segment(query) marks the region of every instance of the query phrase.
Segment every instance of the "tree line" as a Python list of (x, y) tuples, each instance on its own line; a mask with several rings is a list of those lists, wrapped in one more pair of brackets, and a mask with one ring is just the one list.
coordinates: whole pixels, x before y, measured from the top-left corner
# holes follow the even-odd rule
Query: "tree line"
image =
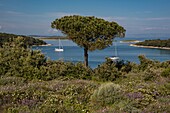
[(7, 42), (12, 42), (15, 38), (19, 37), (23, 37), (24, 39), (24, 45), (26, 46), (39, 45), (43, 45), (47, 43), (41, 40), (37, 39), (36, 39), (32, 37), (21, 35), (12, 34), (6, 33), (0, 33), (0, 46), (1, 48), (3, 44)]
[(146, 40), (142, 42), (136, 43), (135, 45), (149, 46), (160, 47), (166, 47), (170, 48), (170, 39), (164, 40), (156, 39), (154, 40)]

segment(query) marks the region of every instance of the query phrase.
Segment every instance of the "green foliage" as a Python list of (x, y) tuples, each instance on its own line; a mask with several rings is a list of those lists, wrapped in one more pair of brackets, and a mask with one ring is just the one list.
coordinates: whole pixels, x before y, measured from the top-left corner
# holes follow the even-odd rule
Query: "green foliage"
[(81, 63), (80, 62), (75, 64), (71, 63), (66, 63), (64, 68), (62, 72), (62, 75), (65, 76), (76, 78), (83, 79), (91, 79), (92, 70), (91, 69), (87, 67), (87, 68)]
[(161, 65), (162, 68), (170, 68), (170, 61), (164, 61), (166, 62), (162, 62)]
[(74, 16), (65, 16), (59, 19), (57, 19), (51, 23), (51, 27), (57, 29), (61, 30), (63, 33), (67, 35), (69, 39), (70, 39), (74, 42), (79, 46), (84, 48), (84, 52), (85, 62), (86, 67), (88, 67), (88, 50), (93, 51), (97, 49), (101, 50), (113, 44), (112, 43), (113, 38), (118, 37), (124, 37), (125, 33), (125, 29), (121, 26), (120, 26), (115, 22), (110, 22), (106, 21), (103, 19), (97, 18), (93, 16), (85, 16), (85, 17), (77, 15), (72, 15)]
[(132, 64), (128, 62), (126, 62), (122, 60), (123, 61), (113, 62), (112, 60), (108, 59), (105, 60), (107, 61), (97, 67), (98, 68), (94, 69), (94, 79), (98, 80), (99, 81), (113, 81), (119, 78), (121, 78), (126, 77), (123, 75), (131, 71), (132, 67)]
[(161, 47), (170, 47), (170, 39), (166, 40), (163, 40), (158, 39), (154, 40), (146, 40), (143, 42), (139, 42), (135, 44), (137, 45), (148, 46)]
[(15, 38), (19, 37), (23, 37), (24, 39), (24, 43), (23, 41), (24, 46), (28, 47), (26, 46), (38, 45), (42, 45), (47, 43), (41, 40), (26, 36), (20, 35), (11, 34), (5, 33), (0, 33), (0, 46), (1, 48), (3, 44), (7, 42), (8, 42), (8, 43), (13, 41)]
[(91, 79), (92, 71), (90, 68), (85, 67), (82, 63), (78, 63), (74, 64), (69, 62), (55, 61), (46, 60), (45, 56), (39, 51), (34, 51), (27, 48), (23, 47), (24, 38), (20, 37), (19, 37), (15, 39), (14, 40), (14, 41), (10, 43), (5, 43), (7, 44), (3, 45), (3, 48), (0, 48), (0, 59), (1, 57), (0, 64), (0, 69), (1, 75), (6, 76), (4, 75), (11, 76), (15, 76), (24, 77), (28, 79), (34, 79), (34, 78), (46, 80), (51, 80), (51, 79), (67, 77), (72, 78), (87, 79)]
[(23, 85), (26, 81), (27, 80), (21, 77), (15, 78), (17, 77), (4, 77), (6, 78), (2, 77), (1, 77), (0, 81), (0, 85), (8, 85), (6, 84), (10, 85), (8, 84), (13, 85)]
[(122, 95), (122, 87), (121, 89), (120, 85), (112, 83), (105, 83), (107, 84), (103, 84), (96, 90), (95, 90), (91, 98), (91, 100), (93, 104), (99, 106), (97, 107), (101, 106), (103, 107), (105, 106), (113, 104), (120, 100), (121, 100), (122, 96), (121, 93)]
[(132, 64), (134, 63), (128, 62), (124, 63), (123, 63), (120, 69), (121, 73), (122, 72), (128, 73), (131, 72), (134, 65)]
[(148, 106), (147, 108), (142, 111), (144, 112), (148, 112), (161, 113), (165, 112), (169, 113), (170, 111), (169, 105), (170, 99), (169, 100), (170, 97), (165, 97), (158, 99), (158, 102), (153, 103), (149, 105)]
[(164, 70), (161, 74), (161, 76), (166, 77), (170, 77), (170, 68), (168, 68)]
[[(44, 113), (49, 112), (47, 113), (66, 112), (74, 112), (85, 113), (89, 111), (89, 107), (90, 98), (94, 90), (94, 89), (99, 85), (94, 82), (79, 80), (65, 81), (61, 81), (55, 80), (48, 82), (43, 81), (39, 81), (33, 80), (35, 81), (28, 81), (23, 85), (16, 84), (11, 87), (8, 87), (12, 85), (10, 83), (2, 86), (1, 84), (0, 89), (1, 89), (0, 96), (0, 105), (1, 112), (6, 112), (10, 113), (17, 112), (15, 113), (22, 112), (26, 112), (33, 113), (31, 112), (38, 113), (40, 112)], [(15, 77), (16, 81), (18, 77)], [(3, 78), (4, 81), (7, 78)], [(7, 79), (9, 79), (8, 76)]]
[(144, 72), (144, 76), (143, 76), (145, 81), (153, 81), (159, 78), (160, 78), (160, 77), (162, 70), (163, 69), (157, 69), (150, 67), (148, 67)]
[(54, 28), (61, 30), (63, 33), (68, 35), (70, 39), (71, 39), (81, 47), (89, 48), (87, 49), (89, 50), (102, 49), (112, 44), (112, 41), (113, 37), (118, 36), (124, 36), (124, 32), (125, 32), (124, 28), (118, 25), (117, 23), (113, 22), (109, 22), (102, 19), (91, 16), (91, 17), (86, 16), (86, 17), (75, 15), (73, 16), (65, 16), (52, 22), (51, 26)]
[[(51, 113), (62, 112), (60, 113), (69, 112), (76, 112), (80, 113), (95, 112), (100, 113), (105, 112), (109, 112), (111, 113), (116, 112), (120, 113), (125, 112), (169, 112), (170, 96), (170, 81), (169, 77), (170, 67), (170, 61), (163, 62), (153, 61), (148, 59), (144, 56), (139, 56), (141, 63), (137, 64), (132, 63), (123, 61), (115, 62), (108, 60), (99, 66), (95, 69), (91, 69), (86, 67), (81, 63), (73, 63), (69, 62), (57, 61), (46, 60), (45, 56), (39, 51), (33, 51), (28, 48), (24, 45), (24, 37), (17, 37), (13, 41), (8, 43), (4, 43), (0, 50), (0, 108), (1, 112), (14, 113), (12, 112), (43, 113), (47, 112)], [(112, 81), (112, 83), (107, 81)]]
[(99, 80), (100, 81), (113, 81), (120, 76), (120, 73), (116, 67), (116, 64), (109, 60), (99, 66), (95, 69), (94, 70), (94, 75), (95, 79)]
[(40, 68), (46, 61), (46, 59), (44, 55), (39, 51), (33, 51), (24, 47), (23, 48), (24, 38), (20, 37), (19, 37), (15, 39), (14, 40), (14, 41), (10, 43), (6, 43), (1, 49), (0, 47), (0, 69), (1, 75), (17, 76), (29, 78), (39, 78), (41, 75), (42, 74)]
[[(58, 61), (46, 61), (43, 65), (38, 68), (42, 71), (49, 70), (44, 72), (44, 76), (38, 80), (32, 78), (32, 82), (26, 79), (21, 77), (12, 77), (2, 76), (0, 79), (0, 107), (1, 111), (6, 112), (36, 112), (34, 113), (43, 112), (78, 112), (82, 113), (89, 112), (100, 112), (98, 113), (107, 112), (143, 112), (141, 111), (150, 112), (169, 112), (169, 106), (170, 86), (168, 77), (162, 77), (161, 74), (164, 70), (162, 63), (157, 62), (155, 66), (149, 67), (149, 66), (143, 71), (137, 72), (133, 71), (138, 65), (126, 64), (132, 66), (132, 70), (127, 73), (124, 71), (122, 71), (126, 65), (122, 65), (122, 66), (119, 70), (114, 63), (110, 61), (105, 62), (103, 65), (114, 65), (114, 69), (115, 67), (119, 73), (126, 74), (126, 78), (120, 77), (114, 80), (115, 83), (108, 83), (105, 79), (106, 83), (97, 83), (94, 81), (87, 80), (85, 81), (79, 79), (92, 79), (88, 77), (84, 78), (82, 77), (89, 74), (83, 68), (81, 63), (75, 64)], [(95, 74), (95, 71), (90, 70), (90, 74), (91, 73)], [(40, 79), (47, 80), (51, 81), (43, 81)], [(49, 80), (51, 79), (59, 79), (57, 80)], [(33, 75), (29, 76), (33, 78)], [(102, 80), (97, 79), (101, 82)], [(68, 72), (66, 71), (68, 68)]]
[[(166, 102), (168, 105), (169, 101), (168, 103), (169, 98), (168, 100), (169, 91), (170, 91), (167, 87), (165, 89), (165, 85), (162, 85), (158, 84), (151, 82), (153, 83), (148, 84), (144, 83), (136, 84), (138, 86), (133, 87), (133, 90), (131, 92), (127, 94), (128, 98), (130, 98), (132, 103), (134, 103), (131, 105), (146, 112), (157, 111), (161, 111), (161, 110), (165, 112), (166, 111), (168, 111), (168, 109), (164, 109), (168, 107), (166, 105), (165, 107), (165, 102), (162, 102), (162, 98), (166, 98), (167, 99)], [(158, 106), (159, 104), (159, 108)]]
[(146, 58), (144, 55), (140, 55), (138, 56), (140, 63), (139, 69), (143, 71), (144, 70), (148, 68), (148, 66), (150, 66), (154, 65), (154, 61), (151, 60)]

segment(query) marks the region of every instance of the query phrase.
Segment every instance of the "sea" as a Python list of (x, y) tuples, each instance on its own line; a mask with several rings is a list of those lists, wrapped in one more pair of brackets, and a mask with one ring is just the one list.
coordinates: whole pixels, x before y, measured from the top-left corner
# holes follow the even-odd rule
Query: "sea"
[[(129, 45), (133, 43), (134, 42), (128, 43), (122, 43), (123, 40), (136, 40), (141, 41), (148, 40), (157, 39), (159, 38), (150, 38), (146, 37), (142, 38), (124, 37), (126, 38), (115, 38), (113, 42), (113, 45), (102, 50), (89, 51), (89, 65), (91, 68), (95, 68), (99, 65), (106, 61), (106, 57), (107, 58), (111, 56), (115, 56), (115, 55), (117, 51), (117, 56), (122, 60), (127, 61), (134, 62), (138, 64), (140, 63), (138, 57), (140, 55), (144, 55), (148, 58), (154, 60), (156, 60), (162, 62), (170, 60), (170, 50), (156, 49), (148, 48), (134, 47)], [(70, 40), (61, 40), (64, 50), (64, 52), (56, 52), (54, 51), (58, 46), (59, 45), (58, 40), (43, 40), (49, 44), (53, 44), (50, 46), (34, 46), (33, 49), (36, 50), (40, 50), (48, 59), (55, 60), (59, 60), (72, 62), (74, 63), (79, 62), (83, 62), (84, 60), (84, 49), (78, 46), (73, 42)], [(158, 39), (169, 39), (168, 37), (161, 37), (161, 38)]]

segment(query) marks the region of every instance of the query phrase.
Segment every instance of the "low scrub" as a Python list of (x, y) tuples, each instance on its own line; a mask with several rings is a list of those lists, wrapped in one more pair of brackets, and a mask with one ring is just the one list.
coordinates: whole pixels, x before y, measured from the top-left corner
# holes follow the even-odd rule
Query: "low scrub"
[(115, 62), (107, 60), (95, 69), (87, 68), (81, 62), (77, 63), (58, 61), (53, 61), (49, 60), (39, 51), (33, 51), (23, 45), (23, 39), (19, 38), (9, 43), (4, 44), (2, 48), (0, 48), (0, 112), (17, 113), (23, 112), (32, 113), (46, 112), (53, 113), (57, 112), (62, 113), (76, 112), (81, 113), (95, 112), (99, 113), (108, 112), (112, 113), (114, 112), (118, 113), (127, 112), (170, 112), (169, 106), (170, 104), (170, 61), (162, 62), (154, 61), (147, 58), (143, 55), (139, 56), (140, 64), (137, 64), (125, 61)]

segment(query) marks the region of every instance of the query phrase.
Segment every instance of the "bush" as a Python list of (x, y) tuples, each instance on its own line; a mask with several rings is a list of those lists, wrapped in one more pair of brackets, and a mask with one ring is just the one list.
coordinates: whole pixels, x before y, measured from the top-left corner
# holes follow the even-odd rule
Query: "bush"
[(144, 76), (143, 76), (145, 81), (153, 81), (157, 79), (158, 78), (159, 80), (162, 70), (161, 69), (157, 69), (148, 67), (144, 72)]
[(93, 105), (101, 106), (105, 106), (113, 104), (116, 102), (120, 101), (122, 97), (122, 87), (121, 89), (120, 85), (112, 83), (105, 83), (107, 84), (102, 84), (98, 89), (94, 91), (93, 95), (91, 96), (91, 100)]
[(0, 72), (1, 76), (13, 76), (24, 77), (28, 79), (37, 79), (48, 80), (64, 78), (68, 78), (73, 79), (71, 78), (87, 79), (91, 79), (92, 71), (92, 69), (88, 68), (87, 68), (81, 63), (77, 63), (75, 64), (70, 62), (54, 61), (47, 60), (45, 56), (39, 51), (35, 51), (28, 49), (30, 48), (23, 47), (23, 45), (24, 39), (21, 37), (13, 39), (13, 42), (4, 44), (2, 49), (1, 47), (0, 50)]
[(149, 65), (150, 67), (153, 66), (154, 63), (155, 62), (151, 60), (146, 58), (144, 55), (139, 55), (138, 57), (140, 62), (139, 69), (143, 71), (148, 68)]
[(161, 76), (166, 77), (170, 77), (170, 68), (168, 68), (164, 70), (161, 74)]
[(16, 77), (18, 78), (14, 77), (1, 77), (0, 80), (0, 85), (10, 85), (8, 84), (13, 85), (24, 85), (22, 84), (26, 83), (26, 79), (21, 77)]
[(110, 60), (108, 60), (102, 64), (95, 69), (94, 70), (94, 79), (98, 81), (113, 81), (120, 77), (121, 77), (121, 73), (116, 66), (116, 63)]

